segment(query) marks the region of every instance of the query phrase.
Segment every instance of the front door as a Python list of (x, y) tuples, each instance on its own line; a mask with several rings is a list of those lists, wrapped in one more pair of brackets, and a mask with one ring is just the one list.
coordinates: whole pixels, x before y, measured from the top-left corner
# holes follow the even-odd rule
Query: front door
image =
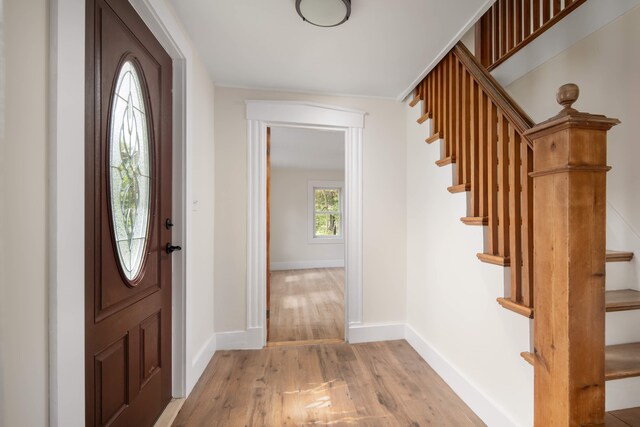
[(151, 426), (171, 399), (171, 200), (171, 127), (172, 119), (171, 104), (172, 66), (171, 59), (134, 10), (127, 0), (87, 0), (86, 165), (86, 298), (85, 302), (86, 336), (86, 425)]

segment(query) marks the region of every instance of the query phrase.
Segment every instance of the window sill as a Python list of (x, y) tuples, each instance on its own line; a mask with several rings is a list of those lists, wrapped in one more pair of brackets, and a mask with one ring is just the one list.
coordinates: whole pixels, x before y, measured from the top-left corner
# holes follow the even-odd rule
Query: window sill
[(309, 238), (308, 241), (309, 244), (344, 244), (344, 239), (345, 238), (342, 237), (338, 238)]

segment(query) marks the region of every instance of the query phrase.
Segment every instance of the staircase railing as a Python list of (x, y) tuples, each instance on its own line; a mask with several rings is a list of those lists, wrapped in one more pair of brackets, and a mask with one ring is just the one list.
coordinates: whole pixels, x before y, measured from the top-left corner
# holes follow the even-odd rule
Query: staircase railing
[(497, 0), (476, 25), (476, 53), (485, 67), (491, 70), (536, 38), (586, 1), (585, 0)]
[[(581, 113), (571, 107), (578, 97), (578, 87), (571, 84), (563, 86), (557, 94), (557, 101), (565, 107), (559, 114), (536, 126), (463, 44), (458, 43), (415, 89), (411, 106), (423, 102), (419, 124), (430, 120), (432, 134), (426, 142), (441, 141), (441, 159), (435, 163), (440, 166), (455, 163), (454, 182), (449, 192), (470, 192), (467, 216), (460, 219), (466, 224), (488, 226), (485, 250), (477, 256), (482, 261), (510, 267), (510, 283), (508, 295), (498, 300), (504, 307), (529, 317), (535, 316), (533, 351), (525, 356), (534, 366), (534, 426), (539, 427), (554, 425), (604, 425), (605, 364), (605, 230), (606, 178), (606, 133), (619, 121), (603, 116)], [(640, 374), (640, 363), (635, 344), (620, 346), (615, 360), (625, 361), (607, 369), (610, 378), (630, 365)]]
[(444, 140), (443, 157), (436, 163), (440, 166), (456, 163), (454, 185), (448, 189), (452, 192), (470, 191), (469, 213), (461, 219), (466, 225), (488, 225), (488, 236), (484, 251), (476, 256), (482, 261), (503, 266), (510, 266), (510, 294), (498, 300), (505, 307), (530, 317), (533, 305), (533, 253), (532, 249), (533, 229), (533, 202), (532, 180), (529, 174), (533, 169), (533, 157), (531, 142), (525, 133), (534, 123), (494, 79), (462, 43), (458, 43), (416, 88), (414, 101), (422, 100), (423, 113), (418, 122), (432, 118), (432, 135), (426, 141), (430, 143), (440, 139)]

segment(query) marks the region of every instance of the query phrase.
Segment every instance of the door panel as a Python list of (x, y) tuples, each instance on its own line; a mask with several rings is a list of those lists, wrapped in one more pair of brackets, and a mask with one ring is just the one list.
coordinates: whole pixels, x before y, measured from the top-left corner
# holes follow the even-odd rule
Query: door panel
[[(86, 425), (151, 426), (171, 398), (171, 256), (166, 253), (165, 246), (171, 242), (171, 229), (165, 226), (165, 220), (171, 216), (171, 100), (172, 66), (170, 58), (126, 0), (87, 0), (86, 173), (86, 287), (85, 291), (86, 345)], [(135, 257), (138, 274), (133, 275), (122, 259), (132, 264)]]
[[(159, 104), (161, 69), (157, 61), (147, 53), (145, 49), (118, 17), (104, 9), (99, 20), (102, 44), (101, 55), (101, 72), (100, 87), (102, 103), (101, 107), (101, 122), (107, 125), (101, 127), (101, 140), (106, 142), (110, 134), (111, 105), (114, 95), (115, 81), (123, 61), (130, 59), (137, 62), (143, 74), (151, 107)], [(120, 307), (134, 302), (150, 292), (159, 288), (158, 278), (159, 258), (164, 256), (157, 238), (161, 231), (158, 227), (155, 233), (151, 233), (151, 240), (148, 247), (152, 250), (146, 258), (145, 273), (142, 279), (135, 287), (123, 286), (112, 286), (112, 284), (120, 282), (121, 274), (118, 268), (118, 256), (103, 257), (101, 261), (105, 264), (100, 270), (101, 276), (98, 284), (100, 292), (99, 310), (103, 311), (114, 306)], [(111, 215), (109, 211), (109, 193), (105, 187), (101, 195), (101, 203), (107, 210), (101, 223), (101, 251), (105, 254), (116, 254), (112, 233)], [(158, 127), (160, 122), (159, 113), (160, 108), (147, 108), (151, 121), (151, 141), (153, 147), (153, 136), (161, 133)], [(151, 204), (151, 224), (160, 227), (162, 221), (153, 221), (155, 207)], [(108, 160), (106, 144), (103, 148), (105, 155), (105, 164)], [(103, 174), (102, 179), (108, 184), (108, 174)]]
[(102, 425), (105, 425), (114, 419), (125, 409), (128, 401), (128, 389), (129, 375), (127, 363), (128, 345), (128, 336), (125, 335), (103, 350), (95, 356), (96, 394), (96, 401), (100, 403), (96, 410), (96, 418), (100, 420)]

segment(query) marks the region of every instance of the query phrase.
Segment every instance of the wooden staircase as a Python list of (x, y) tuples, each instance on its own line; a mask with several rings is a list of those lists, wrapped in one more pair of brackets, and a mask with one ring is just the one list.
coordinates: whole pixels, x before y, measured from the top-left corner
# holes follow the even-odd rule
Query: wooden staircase
[[(485, 246), (476, 256), (482, 262), (509, 268), (508, 293), (497, 300), (502, 307), (534, 320), (535, 310), (542, 310), (544, 321), (535, 324), (534, 353), (524, 352), (521, 356), (536, 367), (536, 388), (547, 390), (535, 393), (536, 426), (565, 424), (557, 421), (563, 416), (573, 417), (566, 408), (576, 405), (580, 414), (570, 420), (578, 425), (605, 425), (596, 420), (604, 420), (604, 386), (592, 393), (573, 389), (569, 402), (553, 402), (548, 387), (572, 387), (572, 378), (561, 384), (556, 379), (565, 375), (582, 375), (580, 382), (592, 377), (594, 385), (604, 381), (640, 376), (640, 342), (604, 347), (604, 312), (640, 310), (640, 291), (634, 289), (612, 290), (601, 293), (592, 290), (604, 287), (604, 263), (632, 262), (634, 253), (614, 250), (604, 251), (604, 206), (598, 202), (605, 192), (603, 176), (609, 168), (597, 162), (606, 162), (606, 131), (619, 121), (577, 112), (570, 106), (577, 98), (577, 85), (567, 85), (559, 91), (558, 100), (565, 108), (559, 115), (537, 126), (533, 122), (462, 43), (458, 43), (415, 89), (410, 106), (421, 105), (422, 111), (417, 123), (430, 125), (431, 134), (425, 140), (430, 144), (440, 140), (441, 159), (435, 163), (440, 167), (454, 164), (453, 183), (448, 189), (451, 194), (468, 193), (467, 213), (460, 219), (466, 225), (487, 227)], [(586, 195), (593, 195), (574, 202), (572, 191), (557, 192), (566, 199), (557, 202), (567, 204), (567, 213), (555, 223), (547, 208), (548, 203), (541, 194), (534, 195), (534, 180), (552, 175), (561, 183), (591, 174), (595, 177), (576, 182), (584, 187)], [(593, 225), (595, 232), (559, 235), (557, 230), (563, 231), (571, 218), (579, 217), (594, 202)], [(590, 357), (603, 360), (599, 363), (555, 371), (568, 357), (571, 365), (576, 357), (555, 349), (563, 345), (572, 346), (581, 350), (590, 349)], [(570, 276), (565, 282), (552, 272), (564, 268), (573, 271), (585, 258), (584, 267), (594, 269), (592, 275), (583, 275), (589, 284), (577, 282)], [(534, 169), (534, 156), (542, 164), (553, 164), (553, 157), (562, 155), (564, 148), (557, 148), (555, 139), (548, 136), (558, 131), (558, 144), (564, 143), (569, 153), (565, 165)], [(603, 157), (577, 152), (577, 161), (571, 160), (571, 146), (582, 144), (581, 138), (594, 147), (605, 147)], [(575, 256), (561, 258), (558, 253), (536, 255), (534, 241), (540, 243), (540, 248), (569, 248)], [(571, 331), (570, 326), (574, 315), (588, 316), (583, 320), (592, 330)], [(561, 305), (550, 312), (548, 301), (559, 301)], [(567, 288), (576, 289), (567, 300), (557, 300), (567, 294)], [(581, 311), (575, 309), (577, 300), (589, 307)], [(544, 305), (533, 297), (543, 290)], [(558, 317), (557, 310), (565, 310), (566, 318)], [(549, 189), (550, 180), (539, 180)], [(555, 286), (545, 282), (544, 277), (551, 278)], [(558, 326), (564, 321), (569, 328)]]

